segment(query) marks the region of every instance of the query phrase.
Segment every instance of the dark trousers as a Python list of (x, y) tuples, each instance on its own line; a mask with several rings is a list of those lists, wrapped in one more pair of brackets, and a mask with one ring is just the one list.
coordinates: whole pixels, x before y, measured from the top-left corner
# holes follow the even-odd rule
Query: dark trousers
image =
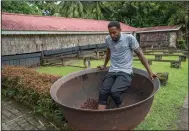
[(123, 98), (122, 94), (129, 88), (131, 83), (132, 77), (131, 75), (124, 72), (108, 72), (105, 77), (103, 81), (102, 80), (102, 84), (99, 91), (99, 104), (103, 105), (107, 105), (107, 101), (109, 96), (111, 96), (117, 106), (118, 106), (123, 103)]

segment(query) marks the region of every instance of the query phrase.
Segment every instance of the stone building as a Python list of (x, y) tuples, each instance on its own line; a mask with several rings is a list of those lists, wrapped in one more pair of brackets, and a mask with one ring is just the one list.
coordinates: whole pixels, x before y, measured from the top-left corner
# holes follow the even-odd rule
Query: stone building
[(140, 43), (140, 46), (144, 48), (150, 47), (151, 48), (163, 48), (161, 47), (168, 48), (176, 48), (177, 46), (177, 42), (178, 40), (183, 39), (183, 30), (184, 30), (181, 25), (178, 25), (174, 26), (162, 26), (152, 27), (144, 28), (140, 28), (136, 31), (137, 35), (137, 38)]
[[(109, 21), (99, 20), (86, 19), (76, 18), (68, 18), (49, 16), (40, 16), (19, 14), (9, 13), (2, 13), (2, 55), (10, 55), (26, 53), (36, 52), (44, 50), (50, 50), (64, 48), (72, 47), (80, 45), (84, 45), (99, 44), (104, 43), (105, 38), (108, 33), (107, 24), (108, 26)], [(121, 23), (121, 28), (124, 33), (130, 33), (137, 37), (141, 47), (159, 47), (176, 48), (177, 40), (182, 39), (183, 35), (183, 31), (182, 26), (178, 25), (174, 26), (163, 26), (143, 28), (137, 28)]]
[[(84, 45), (99, 44), (104, 43), (105, 36), (108, 35), (108, 30), (107, 26), (110, 21), (98, 20), (87, 19), (75, 18), (68, 18), (49, 16), (39, 16), (19, 14), (7, 13), (2, 13), (2, 55), (10, 55), (26, 53), (36, 52), (44, 50), (50, 50), (64, 48), (72, 47), (80, 45)], [(138, 29), (121, 23), (121, 28), (124, 33), (133, 33)]]

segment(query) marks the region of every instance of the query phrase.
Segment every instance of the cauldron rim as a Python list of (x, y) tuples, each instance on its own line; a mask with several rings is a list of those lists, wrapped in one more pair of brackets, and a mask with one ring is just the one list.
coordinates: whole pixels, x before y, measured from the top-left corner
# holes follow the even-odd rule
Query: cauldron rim
[[(103, 71), (108, 71), (109, 67), (105, 68), (107, 69), (101, 70), (97, 68), (90, 68), (83, 70), (75, 72), (72, 73), (65, 76), (64, 76), (56, 81), (51, 87), (50, 90), (50, 94), (53, 100), (59, 105), (63, 106), (63, 108), (69, 108), (71, 110), (81, 111), (96, 112), (100, 112), (117, 111), (122, 110), (134, 107), (143, 103), (147, 101), (152, 98), (156, 94), (160, 87), (160, 82), (158, 78), (154, 78), (154, 80), (151, 80), (147, 72), (141, 69), (133, 68), (133, 71), (137, 74), (139, 74), (145, 77), (151, 81), (153, 85), (156, 89), (150, 96), (143, 100), (133, 104), (131, 104), (127, 106), (122, 107), (113, 109), (97, 110), (91, 109), (75, 108), (66, 105), (60, 102), (56, 95), (56, 94), (58, 90), (61, 86), (61, 85), (65, 83), (74, 77), (74, 78), (76, 77), (90, 73), (93, 73)], [(73, 76), (70, 78), (68, 77)]]

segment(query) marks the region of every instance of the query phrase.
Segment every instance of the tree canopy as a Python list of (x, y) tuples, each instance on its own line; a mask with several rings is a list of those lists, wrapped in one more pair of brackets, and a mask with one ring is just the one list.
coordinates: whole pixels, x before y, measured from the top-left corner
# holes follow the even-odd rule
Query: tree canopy
[(136, 27), (147, 27), (152, 26), (171, 25), (175, 25), (180, 24), (187, 25), (188, 21), (187, 7), (189, 6), (188, 2), (183, 2), (185, 1), (179, 2), (169, 1), (165, 2), (159, 1), (143, 1), (145, 2), (139, 1), (119, 1), (115, 2), (101, 1), (55, 1), (57, 2), (51, 1), (2, 1), (2, 12), (19, 13), (28, 14), (41, 15), (66, 17), (79, 18), (85, 18), (101, 20), (116, 20), (130, 25)]

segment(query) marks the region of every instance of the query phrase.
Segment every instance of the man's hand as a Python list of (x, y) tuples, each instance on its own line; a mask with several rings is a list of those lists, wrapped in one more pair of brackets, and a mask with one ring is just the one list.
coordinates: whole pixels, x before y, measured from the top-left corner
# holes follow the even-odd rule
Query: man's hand
[(108, 62), (110, 58), (110, 50), (111, 49), (107, 48), (105, 62), (104, 61), (104, 65), (100, 66), (98, 66), (96, 67), (102, 70), (105, 69)]
[(152, 81), (153, 80), (155, 80), (153, 79), (157, 77), (157, 75), (153, 73), (149, 73), (149, 75)]
[(96, 67), (102, 70), (105, 69), (105, 66), (103, 65), (99, 66)]

